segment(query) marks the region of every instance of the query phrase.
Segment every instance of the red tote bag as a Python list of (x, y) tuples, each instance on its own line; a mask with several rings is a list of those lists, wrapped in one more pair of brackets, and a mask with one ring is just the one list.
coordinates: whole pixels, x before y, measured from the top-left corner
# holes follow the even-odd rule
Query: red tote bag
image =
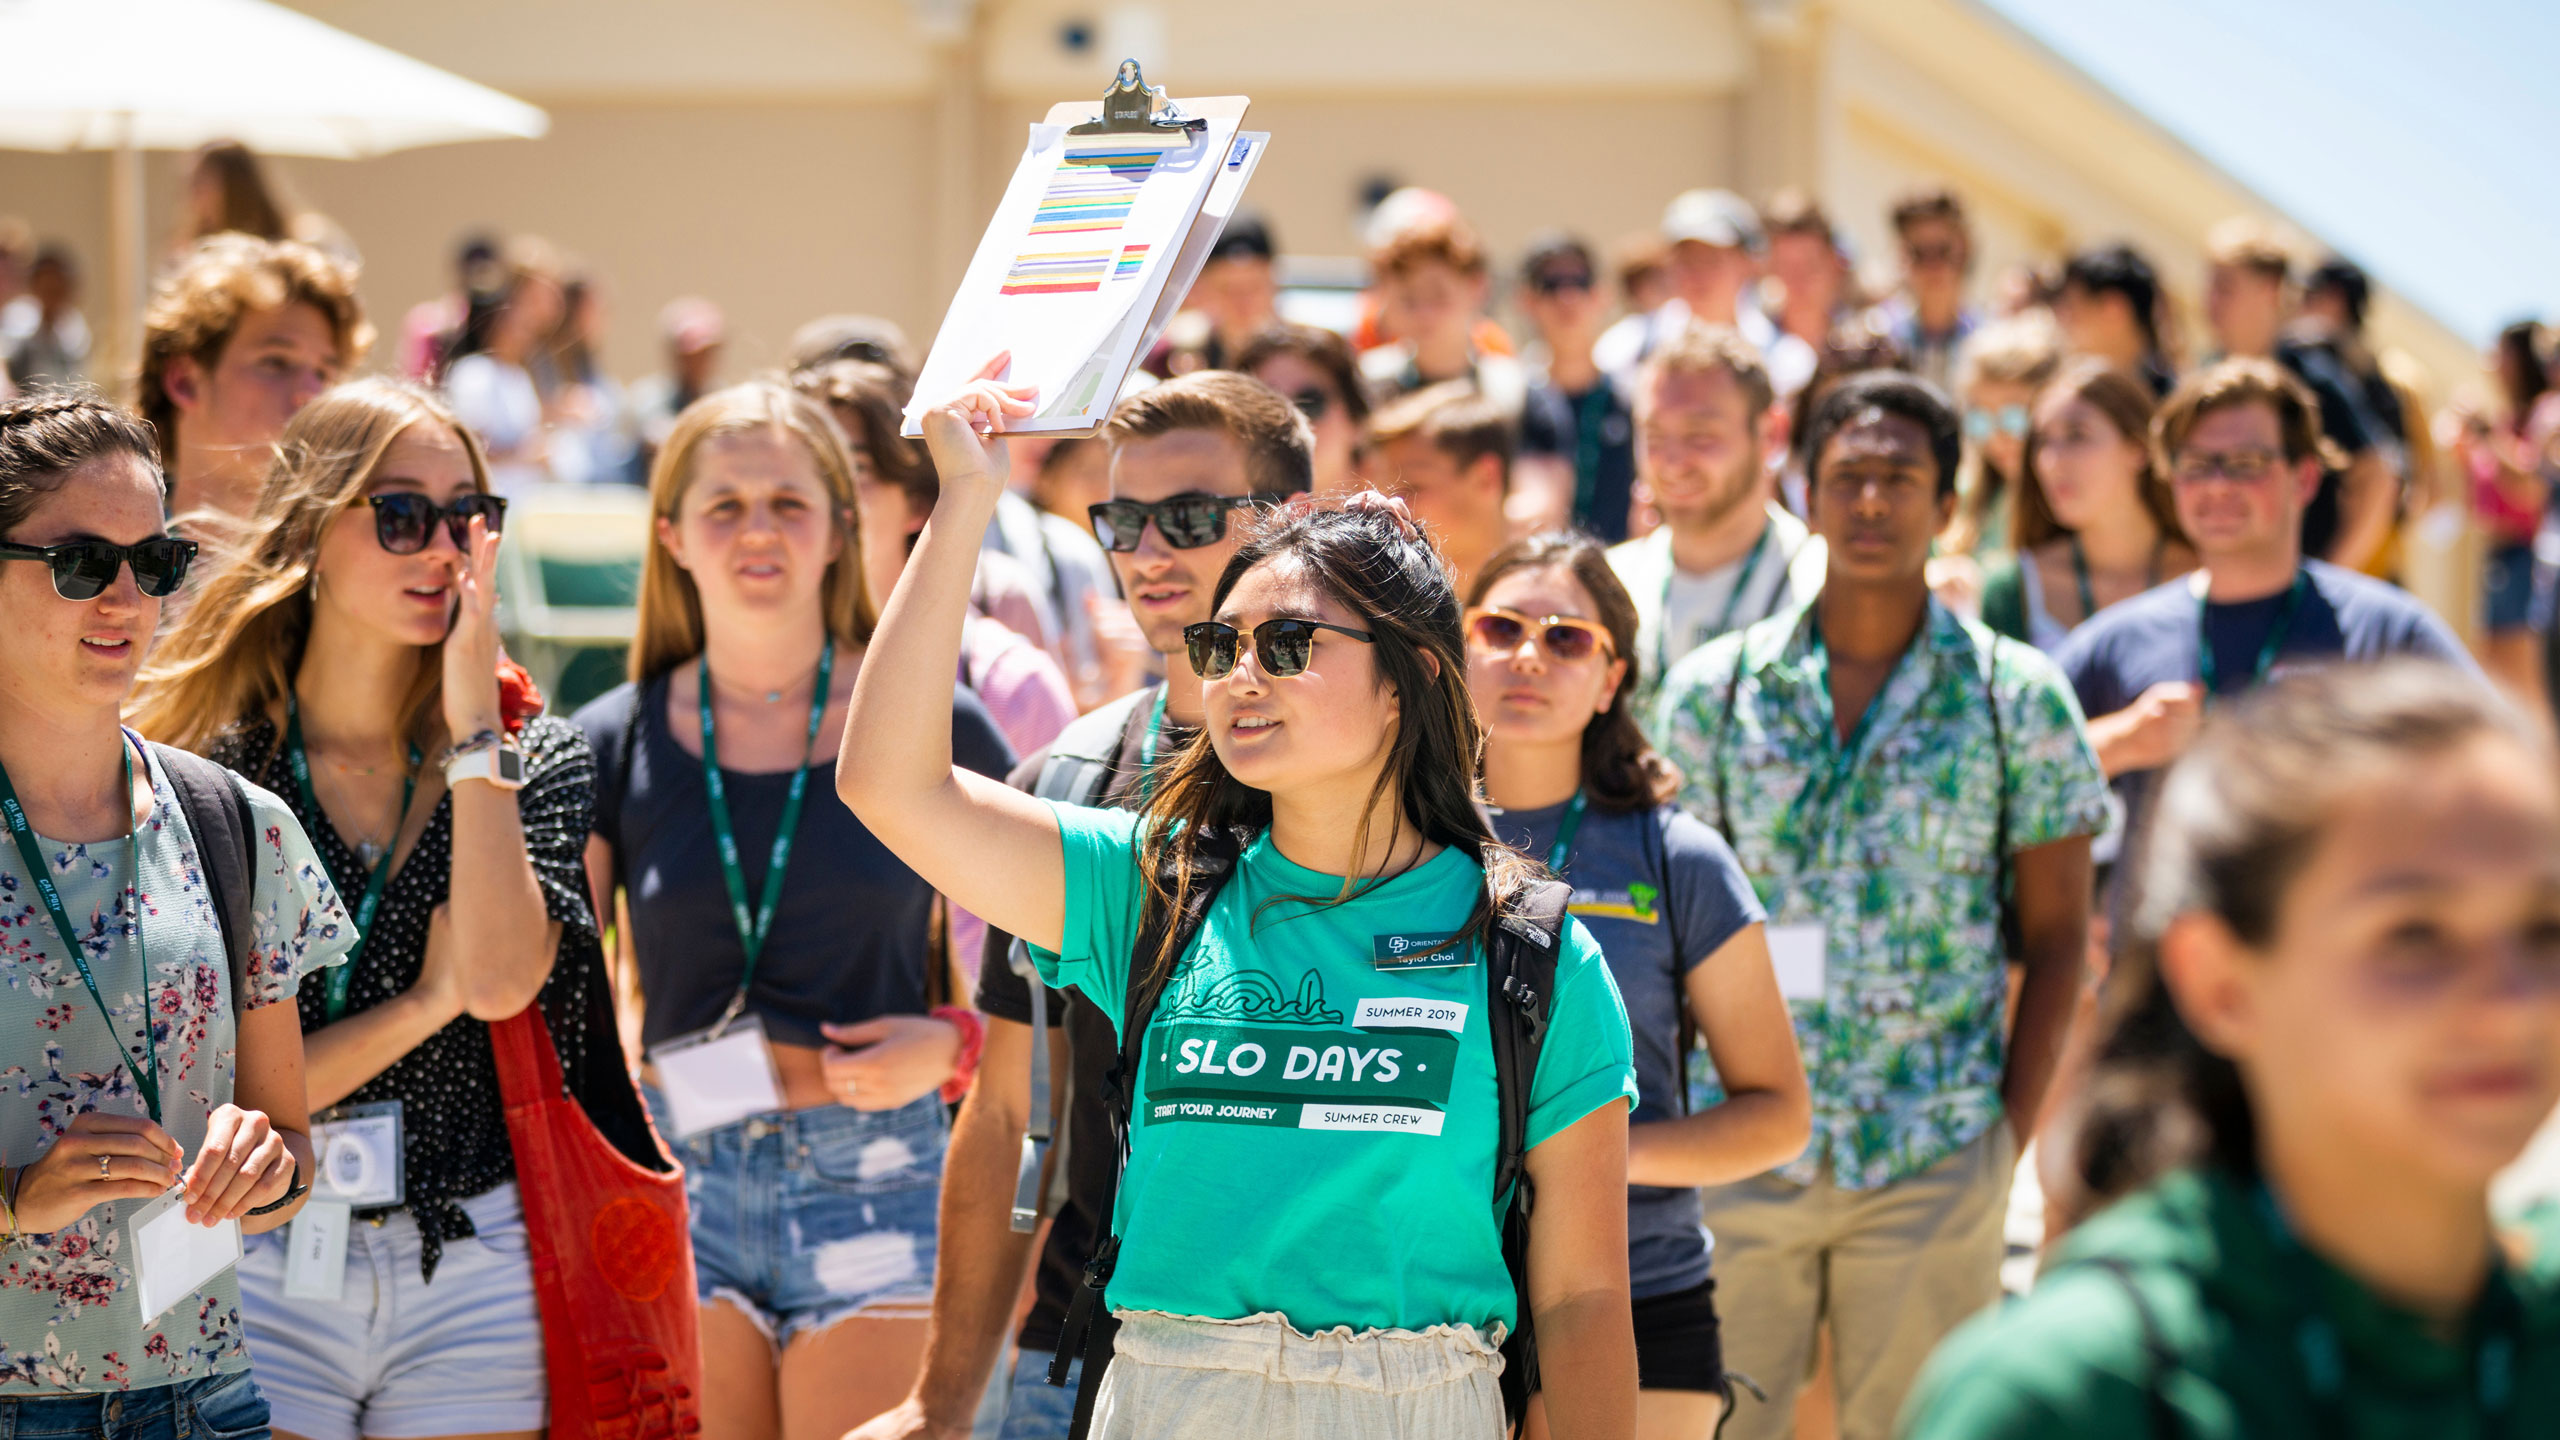
[(701, 1375), (695, 1271), (681, 1168), (656, 1173), (636, 1165), (606, 1140), (565, 1087), (555, 1048), (538, 1003), (490, 1028), (517, 1172), (543, 1329), (550, 1394), (549, 1435), (556, 1440), (655, 1440), (699, 1434)]

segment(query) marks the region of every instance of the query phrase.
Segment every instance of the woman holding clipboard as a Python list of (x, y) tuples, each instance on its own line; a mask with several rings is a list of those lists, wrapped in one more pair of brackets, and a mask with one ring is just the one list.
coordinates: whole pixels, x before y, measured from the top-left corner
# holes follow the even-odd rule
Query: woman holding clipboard
[[(1635, 1384), (1625, 1269), (1625, 1105), (1633, 1090), (1626, 1022), (1596, 945), (1569, 919), (1555, 936), (1544, 1045), (1532, 1074), (1504, 1093), (1487, 990), (1486, 935), (1535, 889), (1537, 873), (1485, 831), (1471, 795), (1476, 722), (1465, 693), (1456, 599), (1445, 567), (1397, 506), (1378, 498), (1278, 517), (1237, 552), (1216, 585), (1214, 616), (1186, 632), (1208, 719), (1140, 813), (1053, 806), (954, 767), (923, 682), (954, 667), (978, 539), (1003, 485), (1004, 445), (978, 437), (1032, 411), (1027, 390), (993, 382), (1003, 359), (923, 419), (943, 490), (879, 628), (839, 761), (838, 790), (872, 828), (955, 901), (1030, 943), (1046, 980), (1080, 987), (1126, 1032), (1134, 985), (1159, 995), (1140, 1039), (1124, 1177), (1096, 1272), (1119, 1329), (1093, 1411), (1094, 1436), (1387, 1434), (1490, 1439), (1504, 1432), (1501, 1334), (1533, 1318), (1556, 1436), (1629, 1436)], [(1526, 1234), (1526, 1310), (1505, 1263), (1494, 1177), (1501, 1106), (1525, 1111), (1526, 1174), (1538, 1198)], [(1220, 887), (1183, 947), (1171, 917), (1206, 884)]]
[[(822, 765), (840, 744), (875, 611), (866, 589), (865, 543), (897, 544), (904, 529), (865, 507), (904, 504), (896, 488), (876, 484), (815, 400), (759, 380), (714, 393), (686, 408), (659, 452), (651, 479), (654, 540), (644, 564), (632, 679), (577, 715), (598, 756), (597, 804), (586, 856), (594, 894), (626, 900), (620, 967), (645, 1053), (648, 1102), (687, 1173), (702, 1318), (706, 1431), (717, 1436), (831, 1440), (903, 1397), (921, 1355), (934, 1266), (945, 1097), (965, 1090), (981, 1031), (971, 1010), (934, 1008), (933, 890), (826, 792)], [(993, 721), (946, 667), (930, 694), (935, 728), (979, 773), (1002, 777), (1011, 761)]]

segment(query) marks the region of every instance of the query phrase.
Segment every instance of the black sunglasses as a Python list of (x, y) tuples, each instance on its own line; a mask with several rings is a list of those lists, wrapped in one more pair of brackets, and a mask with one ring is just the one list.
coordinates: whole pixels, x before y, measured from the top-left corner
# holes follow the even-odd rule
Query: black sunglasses
[(1333, 397), (1321, 388), (1309, 387), (1295, 392), (1290, 397), (1294, 406), (1311, 424), (1321, 422), (1329, 412), (1333, 404)]
[(1595, 277), (1587, 272), (1539, 272), (1528, 277), (1529, 287), (1541, 295), (1553, 295), (1569, 291), (1589, 292), (1595, 285)]
[(441, 516), (457, 549), (469, 552), (469, 520), (482, 517), (490, 533), (501, 530), (507, 501), (496, 495), (473, 493), (459, 496), (448, 505), (439, 506), (424, 495), (412, 492), (388, 492), (366, 497), (374, 513), (377, 542), (389, 553), (404, 555), (418, 553), (429, 544), (435, 523)]
[(1146, 524), (1152, 519), (1168, 546), (1182, 550), (1213, 544), (1225, 537), (1230, 509), (1253, 503), (1250, 497), (1187, 495), (1152, 503), (1122, 500), (1101, 502), (1089, 506), (1090, 523), (1097, 540), (1108, 550), (1125, 553), (1138, 550)]
[[(1310, 662), (1316, 631), (1327, 630), (1374, 644), (1374, 633), (1306, 619), (1274, 618), (1255, 627), (1251, 633), (1254, 652), (1265, 673), (1282, 679), (1302, 674)], [(1191, 665), (1200, 677), (1209, 681), (1223, 678), (1236, 666), (1242, 632), (1225, 622), (1205, 621), (1186, 626), (1183, 633)]]
[(138, 589), (146, 596), (162, 599), (179, 589), (199, 549), (196, 541), (162, 535), (127, 546), (101, 540), (76, 541), (44, 548), (0, 542), (0, 560), (40, 560), (48, 566), (55, 591), (64, 600), (87, 601), (96, 598), (113, 584), (120, 568), (130, 562)]

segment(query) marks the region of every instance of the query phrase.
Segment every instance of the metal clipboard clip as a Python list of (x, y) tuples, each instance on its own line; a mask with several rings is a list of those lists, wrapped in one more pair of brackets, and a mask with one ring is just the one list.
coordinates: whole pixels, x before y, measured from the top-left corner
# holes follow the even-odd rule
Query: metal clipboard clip
[(1205, 132), (1208, 120), (1186, 115), (1161, 86), (1147, 86), (1136, 59), (1123, 60), (1112, 85), (1103, 94), (1101, 116), (1068, 129), (1069, 136), (1140, 134), (1162, 137)]

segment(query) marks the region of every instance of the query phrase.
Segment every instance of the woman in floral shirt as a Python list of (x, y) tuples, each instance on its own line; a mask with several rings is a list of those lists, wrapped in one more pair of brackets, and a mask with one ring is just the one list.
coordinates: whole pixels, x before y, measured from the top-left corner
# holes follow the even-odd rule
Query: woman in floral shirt
[(149, 428), (92, 398), (47, 398), (0, 408), (0, 560), (0, 571), (0, 806), (12, 835), (0, 857), (0, 1210), (0, 1389), (19, 1433), (86, 1433), (137, 1440), (201, 1430), (225, 1436), (266, 1434), (267, 1406), (248, 1374), (236, 1278), (228, 1268), (152, 1317), (142, 1314), (135, 1213), (183, 1182), (189, 1222), (263, 1232), (291, 1220), (310, 1166), (300, 1030), (291, 1004), (304, 974), (341, 960), (355, 935), (300, 826), (274, 795), (248, 787), (256, 833), (249, 994), (238, 996), (195, 841), (159, 761), (119, 727), (119, 715), (166, 595), (183, 577), (193, 546), (165, 539), (163, 479)]

